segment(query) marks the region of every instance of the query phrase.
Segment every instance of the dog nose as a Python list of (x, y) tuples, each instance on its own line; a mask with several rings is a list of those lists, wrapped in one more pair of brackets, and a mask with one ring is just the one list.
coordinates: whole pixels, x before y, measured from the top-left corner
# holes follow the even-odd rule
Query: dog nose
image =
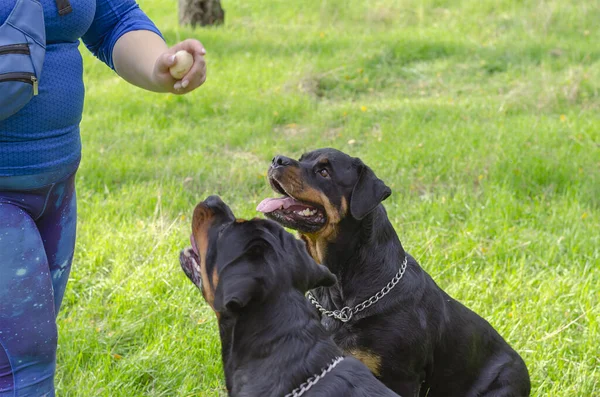
[(284, 156), (278, 155), (279, 156), (275, 156), (272, 160), (272, 165), (270, 165), (274, 168), (280, 167), (284, 167), (292, 164), (292, 160), (289, 158)]
[(208, 197), (207, 197), (205, 201), (204, 202), (208, 207), (212, 208), (217, 207), (224, 203), (221, 198), (217, 195), (212, 195)]

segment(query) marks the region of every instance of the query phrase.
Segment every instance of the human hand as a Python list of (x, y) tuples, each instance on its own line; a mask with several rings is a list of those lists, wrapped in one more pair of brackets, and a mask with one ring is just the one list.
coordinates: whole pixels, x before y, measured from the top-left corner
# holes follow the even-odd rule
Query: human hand
[[(153, 74), (152, 78), (156, 85), (165, 89), (166, 91), (177, 94), (185, 94), (197, 88), (203, 84), (206, 79), (206, 63), (204, 58), (206, 51), (203, 46), (199, 41), (192, 39), (187, 39), (175, 45), (158, 57), (153, 70)], [(181, 50), (185, 50), (193, 56), (193, 63), (189, 71), (179, 80), (174, 79), (168, 70), (176, 63), (175, 53)]]

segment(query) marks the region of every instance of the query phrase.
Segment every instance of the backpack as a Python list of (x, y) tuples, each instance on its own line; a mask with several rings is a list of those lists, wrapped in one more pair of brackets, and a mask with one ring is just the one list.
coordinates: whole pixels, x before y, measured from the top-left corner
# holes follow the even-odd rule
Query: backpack
[[(44, 62), (46, 46), (45, 27), (43, 9), (39, 0), (16, 0), (16, 4), (4, 23), (0, 28), (0, 121), (10, 117), (26, 105), (38, 92), (38, 84)], [(65, 15), (72, 11), (69, 0), (56, 0), (60, 16)]]

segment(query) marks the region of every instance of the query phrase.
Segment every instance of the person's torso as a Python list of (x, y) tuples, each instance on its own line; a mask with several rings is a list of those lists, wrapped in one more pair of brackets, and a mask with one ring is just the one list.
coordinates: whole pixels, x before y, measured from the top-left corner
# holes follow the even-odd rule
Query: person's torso
[[(44, 10), (44, 14), (47, 45), (43, 68), (39, 81), (39, 93), (23, 108), (8, 119), (0, 120), (0, 176), (36, 174), (68, 165), (79, 160), (80, 149), (79, 124), (83, 108), (84, 94), (82, 60), (78, 49), (79, 39), (90, 28), (96, 9), (96, 0), (70, 0), (73, 11), (65, 16), (59, 16), (55, 0), (40, 0)], [(1, 0), (0, 5), (0, 25), (4, 23), (12, 10), (17, 0)]]

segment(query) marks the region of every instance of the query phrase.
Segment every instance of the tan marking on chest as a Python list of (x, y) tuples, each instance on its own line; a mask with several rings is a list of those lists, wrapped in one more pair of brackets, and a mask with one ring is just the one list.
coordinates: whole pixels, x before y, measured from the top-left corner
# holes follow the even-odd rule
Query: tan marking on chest
[(367, 366), (372, 373), (376, 376), (380, 376), (381, 370), (381, 364), (382, 358), (375, 354), (366, 350), (356, 349), (350, 349), (345, 352), (354, 357), (360, 361)]

